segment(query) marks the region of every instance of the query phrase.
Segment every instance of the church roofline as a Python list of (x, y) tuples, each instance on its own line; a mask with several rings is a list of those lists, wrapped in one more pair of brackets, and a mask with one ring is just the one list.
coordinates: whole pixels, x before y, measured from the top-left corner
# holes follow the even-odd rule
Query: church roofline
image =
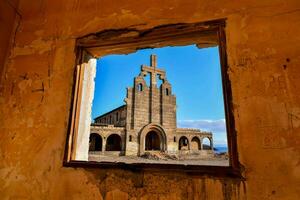
[(212, 132), (205, 131), (199, 130), (201, 129), (191, 128), (176, 128), (176, 131), (179, 132), (183, 131), (192, 132), (200, 132), (204, 134), (212, 134)]
[(105, 116), (113, 112), (115, 112), (115, 111), (120, 109), (126, 107), (125, 103), (124, 105), (120, 106), (116, 108), (101, 115), (93, 119), (96, 120)]
[(109, 124), (93, 123), (90, 125), (90, 129), (92, 130), (97, 129), (111, 129), (122, 130), (126, 127), (122, 126), (117, 126)]

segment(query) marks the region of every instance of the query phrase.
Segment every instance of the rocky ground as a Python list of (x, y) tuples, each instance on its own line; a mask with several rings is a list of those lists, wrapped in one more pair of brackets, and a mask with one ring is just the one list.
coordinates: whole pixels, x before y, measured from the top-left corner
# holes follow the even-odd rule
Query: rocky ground
[(128, 156), (106, 155), (89, 155), (89, 161), (107, 162), (122, 163), (127, 163), (131, 164), (136, 163), (144, 163), (165, 164), (171, 164), (192, 165), (200, 165), (221, 166), (229, 166), (228, 154), (226, 153), (219, 154), (215, 154), (210, 158), (188, 157), (180, 157), (172, 155), (165, 154), (160, 152), (155, 152), (157, 153), (146, 153), (140, 157), (134, 156)]

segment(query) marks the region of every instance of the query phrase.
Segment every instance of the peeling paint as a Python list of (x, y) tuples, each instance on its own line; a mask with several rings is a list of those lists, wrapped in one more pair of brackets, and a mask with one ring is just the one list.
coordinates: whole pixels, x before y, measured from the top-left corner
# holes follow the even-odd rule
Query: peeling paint
[(17, 46), (15, 47), (13, 52), (12, 57), (24, 55), (29, 55), (37, 53), (38, 54), (42, 54), (46, 52), (51, 50), (53, 43), (53, 41), (51, 40), (46, 41), (41, 38), (38, 39), (33, 41), (32, 42), (30, 45), (28, 45), (21, 47)]

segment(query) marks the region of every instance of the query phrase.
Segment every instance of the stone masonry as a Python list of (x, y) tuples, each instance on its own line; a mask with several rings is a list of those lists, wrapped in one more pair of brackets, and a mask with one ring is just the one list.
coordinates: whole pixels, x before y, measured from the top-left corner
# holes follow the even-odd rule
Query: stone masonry
[[(135, 155), (140, 156), (149, 151), (161, 151), (171, 155), (178, 154), (188, 154), (211, 155), (213, 147), (212, 133), (202, 131), (198, 129), (177, 128), (176, 123), (176, 97), (172, 92), (172, 88), (166, 77), (166, 73), (164, 70), (157, 68), (156, 56), (151, 54), (150, 61), (150, 66), (142, 65), (140, 74), (134, 78), (134, 86), (127, 88), (127, 95), (125, 99), (126, 104), (115, 109), (96, 118), (94, 123), (91, 126), (90, 145), (89, 154), (101, 151), (101, 154), (105, 154), (117, 152), (121, 155)], [(146, 85), (144, 77), (150, 74), (150, 86)], [(209, 146), (203, 145), (203, 141), (206, 137), (210, 142)], [(107, 143), (114, 145), (114, 148), (106, 148)], [(157, 79), (161, 79), (162, 83), (159, 87), (157, 84)], [(112, 139), (111, 134), (114, 138)]]

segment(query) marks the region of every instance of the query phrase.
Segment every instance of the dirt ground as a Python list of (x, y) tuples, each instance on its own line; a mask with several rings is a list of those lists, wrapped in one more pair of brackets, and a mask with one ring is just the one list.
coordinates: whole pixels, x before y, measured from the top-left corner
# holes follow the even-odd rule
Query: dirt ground
[(133, 156), (127, 156), (107, 155), (89, 155), (89, 161), (110, 162), (119, 163), (117, 162), (124, 163), (132, 164), (135, 163), (143, 163), (164, 164), (171, 164), (192, 165), (197, 165), (218, 166), (229, 166), (229, 160), (223, 157), (201, 158), (203, 159), (183, 159), (185, 160), (177, 159), (166, 158), (160, 159), (150, 159), (141, 157)]

